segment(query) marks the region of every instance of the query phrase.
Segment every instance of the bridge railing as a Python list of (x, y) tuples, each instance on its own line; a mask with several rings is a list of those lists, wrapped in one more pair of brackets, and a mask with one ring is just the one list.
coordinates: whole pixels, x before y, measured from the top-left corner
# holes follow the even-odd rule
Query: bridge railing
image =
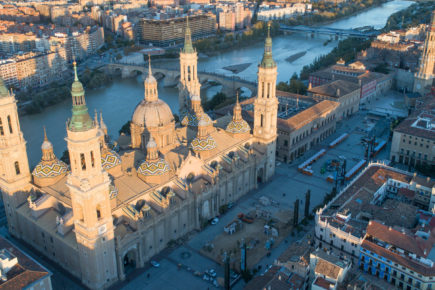
[[(257, 80), (253, 81), (237, 76), (231, 76), (214, 72), (212, 72), (204, 70), (198, 70), (197, 72), (201, 75), (208, 75), (218, 77), (224, 79), (228, 81), (232, 81), (236, 82), (245, 83), (251, 85), (257, 85)], [(112, 62), (109, 64), (119, 66), (125, 66), (141, 68), (141, 69), (148, 70), (148, 67), (145, 65), (141, 65), (125, 63), (117, 62)], [(180, 71), (177, 69), (171, 69), (156, 65), (153, 65), (153, 69), (159, 69), (169, 71), (167, 72), (171, 72)]]

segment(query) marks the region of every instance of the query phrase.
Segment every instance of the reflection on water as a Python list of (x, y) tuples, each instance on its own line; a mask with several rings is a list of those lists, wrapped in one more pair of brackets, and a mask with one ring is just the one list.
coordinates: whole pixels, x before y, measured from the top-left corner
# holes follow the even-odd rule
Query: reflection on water
[[(95, 109), (101, 110), (110, 135), (118, 137), (118, 130), (130, 119), (135, 107), (143, 97), (143, 87), (140, 75), (137, 79), (124, 79), (116, 78), (112, 84), (105, 88), (93, 90), (86, 93), (86, 101), (92, 117)], [(278, 81), (288, 81), (294, 72), (299, 73), (304, 65), (312, 63), (315, 58), (323, 54), (328, 54), (337, 44), (337, 40), (332, 40), (327, 46), (322, 45), (330, 36), (320, 35), (313, 38), (306, 34), (292, 34), (273, 38), (273, 54), (278, 66)], [(71, 99), (46, 109), (40, 114), (25, 116), (20, 119), (22, 130), (27, 141), (27, 149), (31, 166), (36, 164), (41, 156), (40, 146), (43, 140), (43, 126), (46, 126), (48, 136), (54, 146), (55, 152), (59, 158), (66, 147), (64, 139), (66, 135), (66, 119), (71, 116)], [(242, 72), (238, 76), (252, 81), (256, 80), (257, 65), (261, 60), (264, 44), (260, 42), (247, 47), (223, 53), (210, 57), (201, 57), (198, 64), (199, 70), (211, 71), (228, 75), (233, 75), (222, 67), (243, 63), (252, 63), (249, 67)], [(380, 7), (374, 8), (355, 16), (327, 25), (326, 26), (340, 28), (359, 27), (371, 25), (377, 28), (384, 26), (389, 15), (409, 6), (414, 2), (397, 0), (385, 4)], [(174, 88), (165, 88), (160, 81), (159, 86), (159, 97), (169, 104), (174, 113), (178, 113), (178, 90)], [(220, 90), (221, 86), (212, 86), (202, 92), (202, 96), (210, 97)], [(290, 56), (301, 51), (307, 51), (305, 55), (291, 63), (285, 60)], [(169, 66), (176, 67), (178, 63), (177, 58), (164, 63)]]

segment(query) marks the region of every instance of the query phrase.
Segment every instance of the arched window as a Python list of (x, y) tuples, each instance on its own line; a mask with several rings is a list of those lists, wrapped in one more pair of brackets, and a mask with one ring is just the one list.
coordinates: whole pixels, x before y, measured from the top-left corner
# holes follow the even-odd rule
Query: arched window
[(7, 117), (7, 119), (10, 133), (12, 134), (13, 133), (11, 119), (9, 114)]
[(95, 165), (95, 161), (93, 151), (90, 152), (91, 160), (91, 165), (94, 169)]
[(20, 169), (18, 161), (17, 160), (14, 164), (16, 173), (16, 175), (19, 175), (20, 173)]
[(0, 117), (0, 135), (3, 136), (4, 135), (4, 131), (2, 121)]
[(263, 127), (263, 119), (264, 117), (262, 113), (261, 115), (260, 122), (260, 126)]
[(82, 170), (86, 170), (86, 165), (85, 156), (82, 152), (80, 155), (80, 158)]
[(101, 209), (99, 204), (96, 209), (96, 213), (98, 221), (100, 218), (101, 220)]

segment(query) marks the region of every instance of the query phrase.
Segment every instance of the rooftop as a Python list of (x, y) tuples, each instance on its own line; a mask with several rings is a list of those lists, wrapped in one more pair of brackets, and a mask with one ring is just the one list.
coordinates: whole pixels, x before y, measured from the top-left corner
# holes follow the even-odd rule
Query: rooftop
[[(10, 242), (2, 237), (0, 237), (0, 249), (6, 249), (1, 253), (5, 253), (10, 257), (16, 257), (18, 261), (6, 274), (7, 279), (6, 281), (0, 280), (0, 289), (22, 289), (42, 279), (52, 275), (49, 271), (15, 246), (15, 245)], [(7, 257), (3, 254), (2, 256)]]

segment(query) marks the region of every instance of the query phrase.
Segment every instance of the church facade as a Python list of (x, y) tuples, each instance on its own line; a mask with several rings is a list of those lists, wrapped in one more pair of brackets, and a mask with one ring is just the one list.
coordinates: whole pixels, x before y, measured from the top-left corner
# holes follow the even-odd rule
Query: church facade
[(169, 106), (158, 97), (157, 82), (153, 76), (150, 63), (149, 74), (144, 83), (144, 98), (133, 111), (128, 147), (116, 152), (109, 147), (106, 141), (107, 129), (102, 117), (91, 117), (87, 109), (84, 89), (78, 78), (75, 65), (75, 78), (71, 88), (72, 102), (72, 115), (67, 123), (66, 138), (70, 164), (66, 164), (56, 157), (48, 137), (52, 132), (45, 133), (40, 163), (31, 171), (27, 159), (26, 142), (20, 128), (15, 96), (0, 81), (0, 186), (7, 216), (9, 232), (17, 238), (22, 239), (82, 281), (90, 289), (103, 289), (124, 278), (130, 269), (144, 266), (147, 261), (166, 247), (168, 243), (202, 227), (208, 220), (218, 215), (220, 207), (238, 199), (257, 187), (258, 183), (270, 180), (275, 171), (277, 111), (276, 84), (277, 68), (272, 56), (272, 41), (270, 35), (266, 38), (264, 56), (258, 67), (258, 94), (254, 106), (254, 123), (252, 128), (243, 120), (238, 99), (232, 114), (213, 121), (202, 108), (197, 75), (197, 58), (187, 30), (186, 43), (180, 54), (180, 100), (183, 117), (180, 123), (176, 123)]

